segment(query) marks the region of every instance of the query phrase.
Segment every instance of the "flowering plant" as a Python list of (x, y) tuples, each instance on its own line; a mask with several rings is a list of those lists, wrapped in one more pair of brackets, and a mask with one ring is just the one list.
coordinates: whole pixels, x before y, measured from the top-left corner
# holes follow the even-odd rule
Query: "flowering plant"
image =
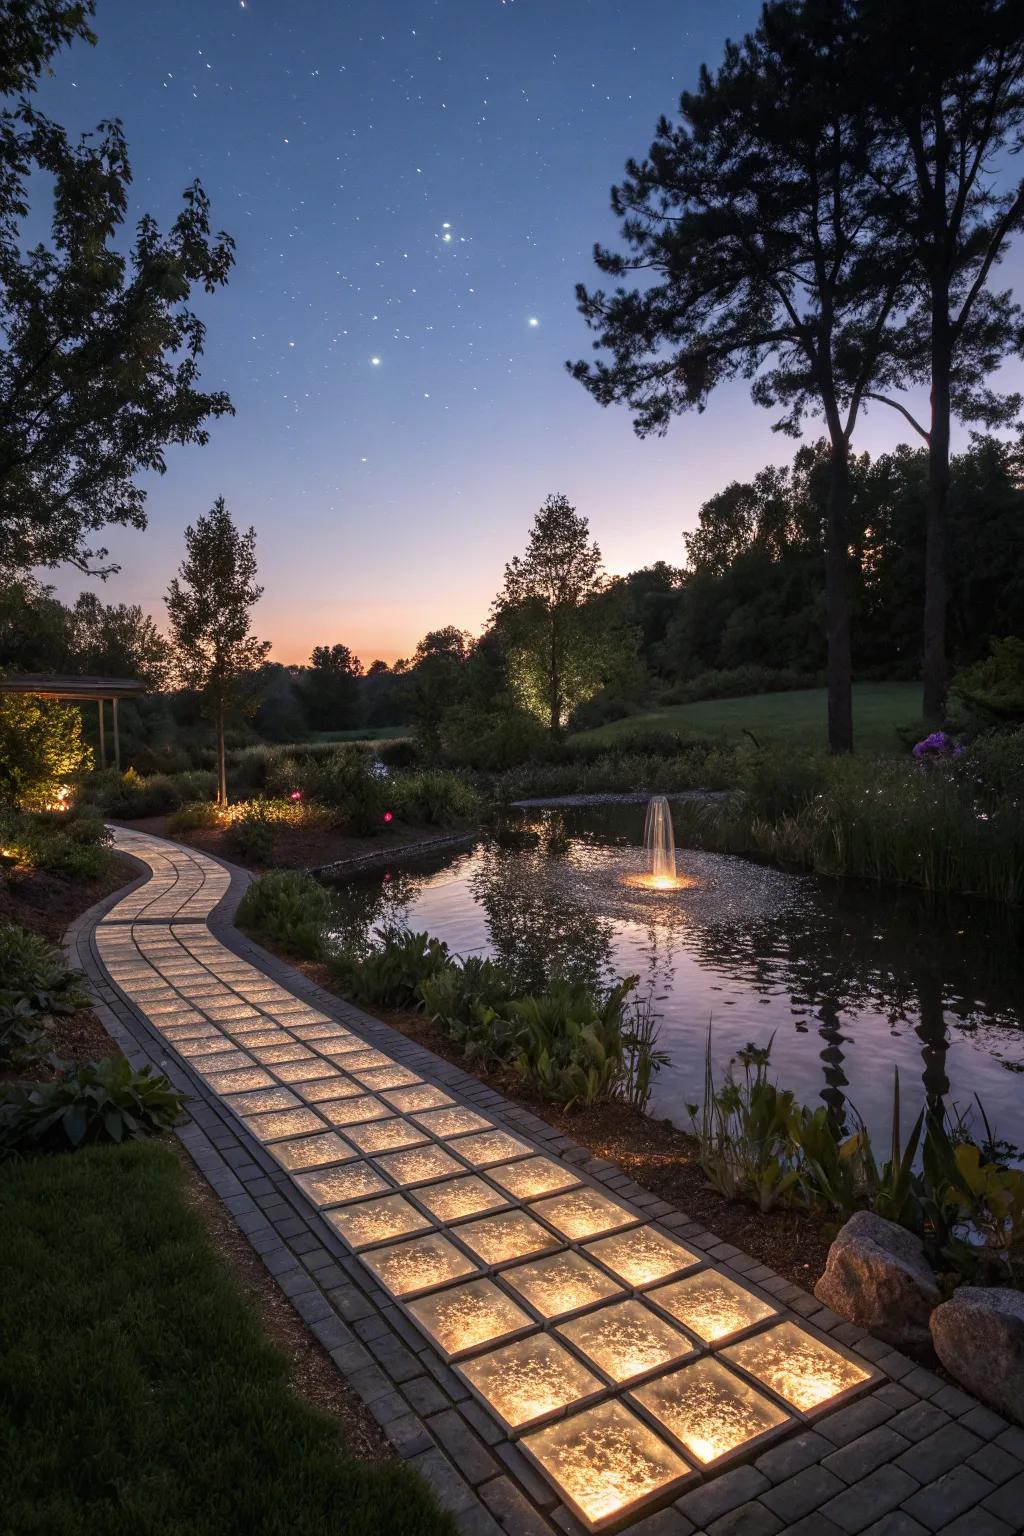
[(919, 760), (935, 757), (960, 757), (965, 749), (943, 731), (939, 730), (932, 733), (914, 745), (912, 750), (915, 758)]

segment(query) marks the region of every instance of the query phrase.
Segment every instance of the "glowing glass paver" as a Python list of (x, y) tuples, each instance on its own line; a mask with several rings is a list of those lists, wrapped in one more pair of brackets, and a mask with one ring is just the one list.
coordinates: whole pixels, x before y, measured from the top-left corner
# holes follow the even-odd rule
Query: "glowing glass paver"
[(353, 1052), (337, 1053), (331, 1057), (347, 1071), (353, 1071), (375, 1068), (386, 1068), (395, 1066), (394, 1060), (378, 1050), (370, 1049), (360, 1049)]
[(546, 1320), (567, 1315), (622, 1293), (622, 1286), (575, 1251), (567, 1250), (506, 1270), (503, 1274), (503, 1281), (513, 1288)]
[(440, 1107), (451, 1106), (454, 1102), (451, 1097), (440, 1089), (429, 1084), (406, 1088), (400, 1088), (386, 1092), (383, 1096), (394, 1109), (404, 1114), (408, 1114)]
[(299, 1061), (310, 1063), (316, 1060), (314, 1054), (304, 1046), (296, 1042), (257, 1047), (252, 1050), (252, 1054), (261, 1064), (270, 1065)]
[(310, 1061), (294, 1061), (274, 1064), (274, 1075), (283, 1082), (303, 1082), (333, 1078), (337, 1080), (344, 1080), (341, 1071), (325, 1062), (314, 1059)]
[(702, 1465), (707, 1466), (756, 1441), (791, 1421), (787, 1412), (713, 1358), (707, 1357), (634, 1389), (632, 1396)]
[(277, 1028), (261, 1028), (253, 1029), (233, 1029), (229, 1032), (236, 1044), (246, 1049), (286, 1043), (287, 1039), (285, 1032)]
[(384, 1179), (365, 1163), (357, 1162), (316, 1172), (301, 1173), (296, 1176), (295, 1182), (312, 1201), (319, 1206), (334, 1205), (388, 1192), (389, 1187)]
[(386, 1117), (391, 1113), (377, 1098), (371, 1095), (358, 1095), (353, 1097), (317, 1103), (318, 1112), (333, 1125), (350, 1126)]
[(598, 1260), (629, 1286), (640, 1288), (668, 1278), (701, 1263), (700, 1255), (651, 1226), (641, 1227), (612, 1235), (587, 1244), (584, 1250)]
[(735, 1363), (799, 1410), (807, 1413), (871, 1379), (871, 1372), (791, 1322), (785, 1322), (722, 1350), (723, 1358)]
[(204, 1074), (210, 1087), (219, 1094), (230, 1094), (238, 1091), (275, 1086), (274, 1079), (265, 1069), (254, 1066), (249, 1066), (236, 1070), (231, 1070), (210, 1074)]
[(349, 1244), (355, 1249), (413, 1234), (430, 1228), (431, 1222), (402, 1195), (394, 1194), (354, 1205), (327, 1211), (326, 1218)]
[(342, 1098), (365, 1097), (362, 1086), (343, 1076), (339, 1075), (327, 1078), (301, 1082), (293, 1084), (294, 1092), (307, 1102), (313, 1104), (337, 1100)]
[(494, 1265), (530, 1256), (559, 1246), (559, 1240), (524, 1211), (514, 1209), (464, 1225), (459, 1231), (459, 1239), (487, 1264)]
[(544, 1219), (570, 1239), (580, 1241), (606, 1233), (636, 1222), (637, 1218), (634, 1212), (611, 1197), (593, 1188), (586, 1187), (538, 1202), (534, 1208)]
[(475, 1135), (466, 1136), (457, 1142), (458, 1154), (474, 1167), (485, 1167), (517, 1157), (533, 1150), (528, 1144), (509, 1132), (496, 1130)]
[(366, 1088), (376, 1092), (421, 1083), (423, 1079), (410, 1069), (397, 1066), (364, 1070), (355, 1070), (353, 1074)]
[(408, 1311), (446, 1357), (452, 1359), (485, 1345), (501, 1341), (535, 1326), (527, 1313), (508, 1297), (489, 1279), (483, 1278), (443, 1290), (410, 1303)]
[(222, 1034), (209, 1037), (180, 1040), (173, 1042), (179, 1055), (192, 1059), (223, 1052), (230, 1043)]
[(558, 1325), (558, 1330), (615, 1384), (621, 1384), (693, 1355), (695, 1347), (684, 1334), (636, 1299), (624, 1299)]
[(281, 1086), (272, 1088), (258, 1089), (226, 1098), (225, 1102), (240, 1116), (264, 1113), (289, 1109), (301, 1106), (299, 1101), (293, 1093)]
[(278, 1112), (245, 1118), (244, 1125), (262, 1141), (270, 1141), (294, 1135), (306, 1134), (323, 1129), (324, 1123), (320, 1116), (307, 1107), (298, 1109)]
[(537, 1156), (507, 1165), (491, 1168), (489, 1177), (519, 1199), (529, 1199), (552, 1194), (581, 1184), (580, 1178), (564, 1165), (542, 1156)]
[(513, 1432), (529, 1427), (601, 1393), (604, 1385), (567, 1350), (548, 1335), (536, 1334), (464, 1362), (457, 1369), (488, 1405), (505, 1428)]
[(271, 1144), (268, 1150), (287, 1171), (295, 1171), (325, 1166), (351, 1158), (353, 1154), (352, 1147), (333, 1131), (318, 1135)]
[(569, 1506), (592, 1532), (607, 1524), (621, 1519), (641, 1503), (680, 1487), (691, 1473), (689, 1466), (631, 1411), (617, 1401), (608, 1401), (526, 1434), (521, 1442)]
[(441, 1222), (448, 1223), (504, 1207), (509, 1203), (501, 1194), (474, 1174), (424, 1188), (416, 1191), (416, 1198), (423, 1205)]
[(351, 1140), (362, 1151), (369, 1154), (401, 1149), (426, 1142), (426, 1137), (409, 1122), (399, 1117), (392, 1117), (351, 1127), (348, 1133)]
[(493, 1122), (465, 1107), (456, 1105), (452, 1107), (418, 1113), (414, 1117), (418, 1123), (435, 1136), (445, 1138), (482, 1130), (494, 1129)]
[(388, 1155), (377, 1159), (377, 1165), (396, 1185), (407, 1186), (427, 1182), (460, 1173), (463, 1167), (441, 1147), (426, 1145)]
[(362, 1254), (363, 1261), (389, 1293), (396, 1298), (410, 1296), (475, 1273), (475, 1265), (441, 1234), (433, 1234)]
[(252, 1065), (252, 1057), (240, 1050), (227, 1050), (217, 1054), (203, 1057), (190, 1063), (193, 1069), (201, 1075), (207, 1078), (214, 1074)]
[(717, 1270), (706, 1270), (650, 1292), (650, 1299), (667, 1311), (697, 1337), (706, 1343), (715, 1343), (777, 1315), (777, 1309), (745, 1287), (731, 1280)]

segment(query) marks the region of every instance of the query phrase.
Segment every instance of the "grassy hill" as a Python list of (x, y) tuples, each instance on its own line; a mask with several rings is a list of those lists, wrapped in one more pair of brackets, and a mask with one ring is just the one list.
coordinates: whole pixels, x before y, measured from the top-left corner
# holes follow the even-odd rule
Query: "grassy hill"
[[(669, 707), (617, 721), (574, 736), (574, 740), (612, 744), (617, 738), (637, 735), (645, 731), (681, 731), (734, 738), (749, 730), (762, 746), (772, 744), (820, 749), (826, 746), (827, 703), (825, 689), (808, 689), (788, 692), (719, 699)], [(916, 683), (857, 683), (853, 689), (855, 744), (858, 750), (894, 754), (905, 749), (898, 733), (899, 728), (911, 728), (920, 723), (920, 685)]]

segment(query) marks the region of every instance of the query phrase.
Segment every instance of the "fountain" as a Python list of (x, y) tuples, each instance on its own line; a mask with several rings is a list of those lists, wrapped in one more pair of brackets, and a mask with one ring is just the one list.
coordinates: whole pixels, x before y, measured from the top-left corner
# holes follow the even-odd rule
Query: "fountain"
[(666, 796), (654, 796), (649, 800), (646, 812), (644, 831), (644, 847), (647, 866), (646, 872), (628, 877), (625, 884), (657, 890), (673, 890), (691, 887), (695, 881), (677, 874), (675, 835), (670, 806)]

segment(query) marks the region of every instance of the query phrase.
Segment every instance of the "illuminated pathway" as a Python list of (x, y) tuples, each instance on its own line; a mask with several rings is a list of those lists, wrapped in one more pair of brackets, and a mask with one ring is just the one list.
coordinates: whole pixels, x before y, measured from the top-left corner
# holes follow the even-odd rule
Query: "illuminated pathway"
[(424, 1473), (467, 1533), (627, 1529), (653, 1536), (796, 1533), (970, 1531), (982, 1536), (1012, 1531), (1024, 1502), (1024, 1434), (832, 1313), (528, 1114), (366, 1014), (330, 996), (240, 936), (229, 921), (248, 877), (204, 855), (145, 835), (117, 830), (117, 847), (145, 863), (149, 877), (81, 919), (68, 937), (74, 961), (92, 977), (106, 1024), (133, 1062), (156, 1061), (189, 1093), (192, 1120), (180, 1136), (299, 1311), (403, 1454)]

